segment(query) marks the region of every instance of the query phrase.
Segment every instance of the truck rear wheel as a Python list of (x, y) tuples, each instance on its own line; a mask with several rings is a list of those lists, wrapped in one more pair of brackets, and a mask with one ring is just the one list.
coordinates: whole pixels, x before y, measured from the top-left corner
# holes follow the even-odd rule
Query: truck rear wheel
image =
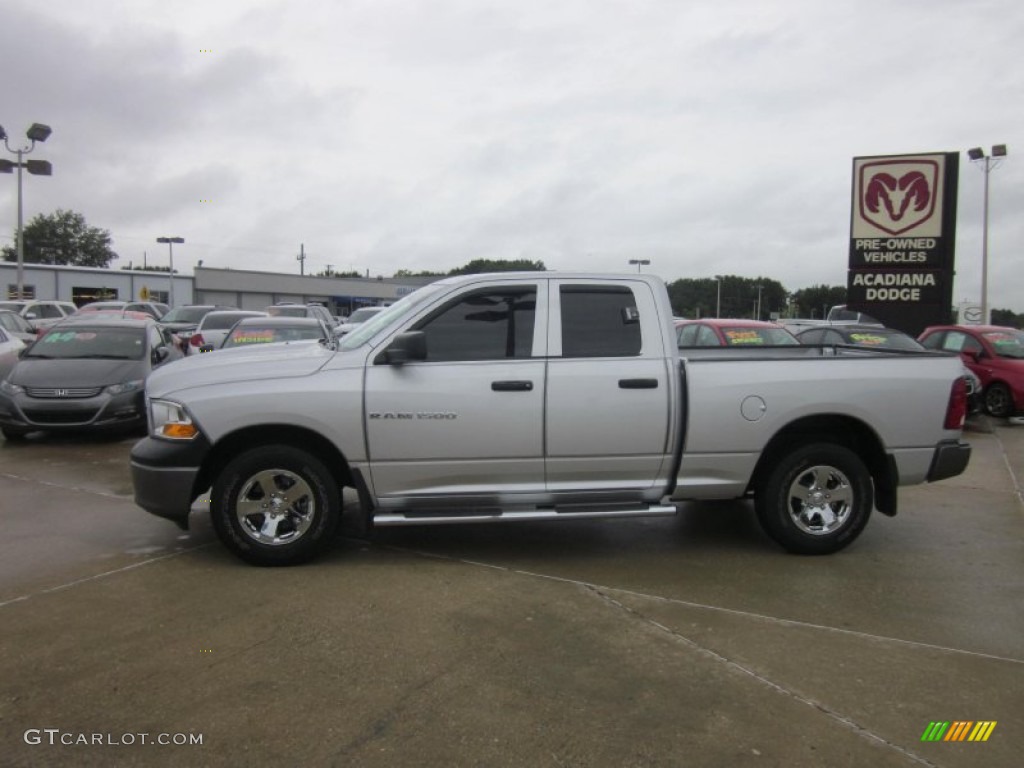
[(308, 561), (331, 541), (340, 520), (341, 500), (340, 491), (323, 463), (307, 452), (287, 445), (268, 445), (246, 451), (228, 464), (215, 481), (211, 498), (212, 521), (219, 538), (235, 555), (252, 564), (264, 566), (286, 566)]
[(816, 443), (795, 448), (778, 460), (768, 473), (756, 495), (755, 506), (760, 523), (767, 534), (787, 550), (796, 554), (827, 554), (843, 549), (858, 537), (867, 523), (873, 508), (873, 488), (870, 474), (863, 462), (854, 452), (842, 446), (829, 443)]

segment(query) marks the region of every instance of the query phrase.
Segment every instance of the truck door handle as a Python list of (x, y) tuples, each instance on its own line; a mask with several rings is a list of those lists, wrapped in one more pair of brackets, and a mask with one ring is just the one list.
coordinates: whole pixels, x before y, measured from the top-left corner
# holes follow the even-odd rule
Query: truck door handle
[(533, 382), (528, 380), (508, 380), (504, 381), (493, 381), (490, 388), (494, 391), (518, 392), (527, 391), (532, 391), (533, 387)]
[(621, 379), (618, 383), (619, 388), (626, 389), (654, 389), (658, 388), (659, 384), (658, 380), (654, 378), (640, 378), (636, 379)]

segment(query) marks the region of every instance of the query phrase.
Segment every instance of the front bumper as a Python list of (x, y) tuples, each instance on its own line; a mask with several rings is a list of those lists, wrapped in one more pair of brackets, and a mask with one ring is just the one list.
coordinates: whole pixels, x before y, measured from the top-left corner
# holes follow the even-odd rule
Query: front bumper
[(43, 430), (49, 431), (111, 428), (123, 426), (140, 426), (146, 423), (144, 396), (141, 390), (111, 396), (104, 391), (91, 397), (32, 397), (24, 393), (12, 395), (0, 392), (0, 425), (24, 431)]
[(971, 452), (970, 444), (962, 440), (947, 440), (939, 443), (935, 449), (931, 465), (928, 472), (927, 481), (933, 482), (959, 475), (965, 470), (968, 464)]
[(135, 503), (151, 514), (171, 520), (183, 529), (188, 529), (188, 519), (192, 503), (204, 489), (196, 486), (203, 462), (210, 449), (209, 442), (200, 434), (195, 440), (175, 442), (147, 437), (135, 444), (132, 449), (130, 463)]

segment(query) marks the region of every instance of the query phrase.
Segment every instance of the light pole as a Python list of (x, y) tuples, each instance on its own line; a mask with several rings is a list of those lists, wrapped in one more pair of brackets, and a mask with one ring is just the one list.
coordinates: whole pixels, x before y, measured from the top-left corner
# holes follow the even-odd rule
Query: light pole
[(756, 286), (757, 290), (756, 316), (756, 320), (761, 320), (761, 295), (763, 286), (759, 284)]
[(643, 265), (650, 265), (650, 259), (630, 259), (628, 263), (631, 265), (636, 265), (639, 274)]
[(720, 318), (721, 296), (721, 276), (716, 276), (713, 278), (717, 285), (716, 315), (716, 318)]
[(34, 122), (25, 133), (30, 142), (29, 146), (18, 149), (11, 149), (5, 130), (0, 125), (0, 138), (4, 141), (6, 149), (17, 156), (17, 163), (0, 159), (0, 173), (10, 173), (17, 166), (17, 240), (16, 244), (17, 256), (17, 299), (24, 299), (24, 247), (23, 222), (22, 167), (33, 175), (52, 175), (52, 166), (49, 161), (35, 160), (23, 161), (23, 156), (31, 152), (37, 142), (45, 142), (53, 130), (49, 126)]
[(183, 237), (158, 237), (156, 241), (159, 243), (164, 243), (168, 244), (169, 250), (169, 265), (170, 271), (169, 294), (169, 305), (174, 308), (174, 280), (173, 257), (173, 243), (183, 244), (185, 242)]
[(973, 162), (981, 162), (981, 167), (985, 175), (984, 190), (983, 215), (982, 272), (981, 295), (981, 306), (982, 324), (990, 324), (990, 314), (988, 302), (988, 240), (989, 218), (989, 179), (991, 171), (1000, 165), (1003, 159), (1007, 154), (1006, 144), (992, 145), (991, 155), (986, 155), (983, 149), (978, 147), (967, 150), (968, 158)]

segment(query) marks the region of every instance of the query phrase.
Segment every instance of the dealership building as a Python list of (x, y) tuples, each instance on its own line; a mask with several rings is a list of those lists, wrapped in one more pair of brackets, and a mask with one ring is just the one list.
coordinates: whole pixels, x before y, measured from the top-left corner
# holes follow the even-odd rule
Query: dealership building
[[(196, 267), (192, 276), (175, 274), (173, 289), (174, 304), (217, 304), (255, 310), (280, 302), (321, 303), (334, 315), (347, 315), (359, 307), (389, 304), (434, 278), (351, 278), (310, 276), (243, 270)], [(168, 272), (33, 264), (24, 264), (22, 281), (25, 298), (71, 301), (79, 306), (97, 300), (149, 300), (169, 303), (172, 291)], [(17, 268), (14, 262), (0, 262), (0, 285), (4, 286), (4, 299), (17, 296)]]

